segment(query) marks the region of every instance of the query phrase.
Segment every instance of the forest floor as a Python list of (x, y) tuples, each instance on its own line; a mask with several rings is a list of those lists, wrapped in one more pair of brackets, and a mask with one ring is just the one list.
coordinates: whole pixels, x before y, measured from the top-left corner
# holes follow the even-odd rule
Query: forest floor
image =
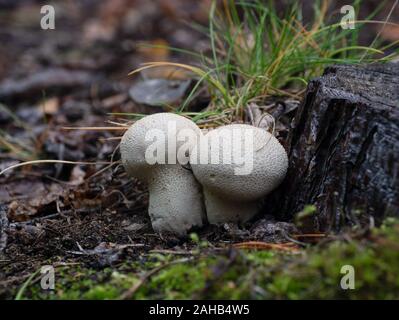
[[(138, 181), (128, 177), (120, 164), (108, 162), (120, 159), (117, 149), (123, 126), (129, 119), (118, 115), (124, 113), (137, 114), (158, 112), (161, 107), (140, 104), (131, 97), (135, 79), (127, 76), (128, 72), (142, 63), (156, 61), (190, 62), (186, 55), (165, 48), (171, 46), (197, 52), (212, 52), (207, 37), (183, 21), (207, 26), (210, 1), (165, 1), (123, 0), (98, 2), (97, 1), (56, 2), (56, 30), (40, 30), (40, 6), (33, 1), (5, 1), (0, 13), (0, 42), (7, 44), (0, 48), (0, 171), (24, 161), (55, 159), (74, 163), (48, 163), (32, 164), (6, 171), (0, 177), (0, 299), (187, 299), (191, 298), (250, 299), (345, 298), (399, 298), (399, 220), (388, 219), (377, 229), (373, 225), (349, 227), (340, 234), (302, 233), (299, 225), (262, 215), (254, 224), (210, 226), (192, 232), (187, 239), (160, 236), (153, 232), (147, 212), (148, 196), (145, 187)], [(55, 290), (41, 289), (41, 266), (50, 265), (55, 268)], [(341, 288), (342, 268), (350, 264), (356, 271), (355, 291)], [(188, 111), (196, 112), (209, 103), (209, 95), (201, 93), (189, 106)], [(164, 78), (170, 70), (151, 69), (141, 74), (142, 78)], [(185, 94), (178, 94), (173, 103), (179, 104)], [(65, 127), (88, 127), (88, 130), (70, 130)], [(303, 213), (316, 214), (309, 205)], [(172, 69), (174, 80), (183, 75)], [(95, 127), (114, 127), (110, 130), (89, 129)], [(392, 32), (384, 35), (389, 40)]]

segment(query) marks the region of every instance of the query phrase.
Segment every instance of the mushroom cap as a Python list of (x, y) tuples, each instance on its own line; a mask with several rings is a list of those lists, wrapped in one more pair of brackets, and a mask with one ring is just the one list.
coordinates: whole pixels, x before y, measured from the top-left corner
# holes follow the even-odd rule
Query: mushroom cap
[[(144, 117), (131, 126), (122, 138), (120, 149), (123, 164), (127, 173), (147, 183), (149, 190), (149, 213), (153, 227), (156, 232), (170, 232), (176, 235), (184, 235), (192, 226), (202, 226), (203, 222), (204, 210), (201, 188), (191, 171), (184, 169), (179, 160), (179, 152), (181, 148), (188, 162), (188, 156), (185, 151), (189, 152), (196, 142), (187, 138), (187, 134), (196, 138), (202, 135), (201, 131), (194, 122), (179, 115), (168, 113), (159, 113)], [(166, 163), (149, 163), (146, 155), (149, 148), (156, 153), (160, 152)], [(162, 150), (158, 149), (158, 144), (162, 145)], [(154, 142), (157, 147), (153, 150)], [(170, 154), (168, 152), (170, 142)]]
[[(209, 193), (213, 193), (223, 198), (235, 201), (252, 201), (260, 198), (267, 194), (279, 185), (284, 178), (288, 167), (288, 157), (283, 147), (275, 137), (264, 129), (244, 124), (230, 124), (232, 125), (223, 126), (209, 132), (205, 135), (207, 150), (198, 144), (192, 151), (190, 162), (194, 174), (197, 179)], [(245, 174), (237, 174), (237, 168), (243, 168), (245, 162), (240, 164), (239, 155), (248, 157), (245, 160), (248, 167), (252, 158), (252, 169)], [(219, 154), (219, 163), (200, 164), (199, 156), (205, 152), (208, 154), (208, 160), (210, 163), (212, 153), (217, 159), (217, 151)], [(223, 152), (232, 155), (231, 163), (223, 162)], [(230, 134), (232, 143), (228, 143), (222, 138), (224, 134)], [(248, 139), (247, 136), (252, 136), (252, 149)], [(242, 133), (235, 137), (233, 132)]]
[[(121, 158), (125, 169), (129, 175), (139, 178), (147, 183), (150, 176), (155, 172), (154, 167), (163, 166), (162, 164), (149, 164), (145, 157), (147, 149), (156, 141), (146, 139), (146, 135), (149, 131), (154, 129), (163, 132), (165, 135), (165, 142), (164, 146), (166, 155), (165, 159), (167, 164), (170, 163), (171, 157), (168, 153), (168, 130), (170, 125), (175, 125), (176, 131), (170, 135), (170, 138), (175, 139), (176, 143), (176, 151), (186, 142), (182, 141), (176, 141), (177, 136), (181, 130), (186, 129), (192, 130), (193, 134), (198, 136), (202, 135), (201, 131), (194, 122), (182, 116), (171, 113), (156, 113), (143, 118), (134, 123), (126, 132), (122, 138), (120, 146)], [(174, 158), (175, 163), (178, 163), (176, 152)]]

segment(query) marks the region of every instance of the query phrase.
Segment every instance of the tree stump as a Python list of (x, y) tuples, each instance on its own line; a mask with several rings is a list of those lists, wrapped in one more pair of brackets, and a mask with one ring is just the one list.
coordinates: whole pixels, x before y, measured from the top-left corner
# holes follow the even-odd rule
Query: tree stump
[(322, 76), (310, 82), (304, 99), (294, 119), (285, 145), (289, 158), (289, 167), (287, 175), (282, 185), (265, 200), (265, 211), (283, 219), (290, 219), (308, 204), (314, 204), (317, 210), (311, 219), (313, 229), (324, 231), (338, 231), (344, 226), (369, 221), (372, 216), (378, 222), (388, 215), (399, 216), (399, 64), (381, 64), (377, 65), (356, 66), (342, 65), (327, 68)]

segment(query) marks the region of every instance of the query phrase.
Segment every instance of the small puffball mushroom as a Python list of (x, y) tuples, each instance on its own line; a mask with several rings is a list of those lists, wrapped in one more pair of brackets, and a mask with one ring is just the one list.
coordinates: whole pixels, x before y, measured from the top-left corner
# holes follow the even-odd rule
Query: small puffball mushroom
[(244, 222), (249, 220), (259, 211), (260, 199), (278, 186), (284, 178), (288, 167), (288, 157), (283, 147), (274, 136), (265, 130), (250, 125), (240, 124), (233, 124), (220, 127), (205, 134), (202, 144), (197, 144), (190, 154), (190, 162), (194, 175), (203, 187), (207, 217), (209, 223), (214, 224), (229, 222)]
[[(166, 232), (181, 236), (186, 234), (187, 230), (194, 226), (202, 226), (204, 214), (204, 208), (201, 188), (190, 170), (185, 169), (179, 160), (179, 149), (185, 147), (191, 149), (196, 143), (179, 138), (185, 131), (195, 136), (202, 135), (201, 131), (194, 122), (181, 116), (170, 113), (157, 113), (143, 118), (134, 123), (123, 136), (120, 147), (122, 162), (128, 174), (139, 179), (148, 185), (149, 193), (149, 213), (154, 231), (159, 233)], [(188, 150), (185, 154), (188, 163)]]

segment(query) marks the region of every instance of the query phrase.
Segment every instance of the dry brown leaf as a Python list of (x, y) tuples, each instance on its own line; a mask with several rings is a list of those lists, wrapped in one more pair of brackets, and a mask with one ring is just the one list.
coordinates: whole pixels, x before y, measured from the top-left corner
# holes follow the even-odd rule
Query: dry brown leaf
[(146, 61), (165, 61), (169, 59), (170, 54), (169, 45), (167, 41), (159, 38), (152, 41), (144, 42), (140, 42), (137, 49), (138, 53), (142, 54), (144, 57)]
[(258, 241), (247, 241), (249, 242), (244, 242), (233, 244), (233, 247), (237, 249), (245, 249), (266, 250), (276, 250), (292, 252), (297, 252), (299, 251), (299, 247), (293, 243), (280, 243), (278, 244), (274, 243), (270, 243)]

